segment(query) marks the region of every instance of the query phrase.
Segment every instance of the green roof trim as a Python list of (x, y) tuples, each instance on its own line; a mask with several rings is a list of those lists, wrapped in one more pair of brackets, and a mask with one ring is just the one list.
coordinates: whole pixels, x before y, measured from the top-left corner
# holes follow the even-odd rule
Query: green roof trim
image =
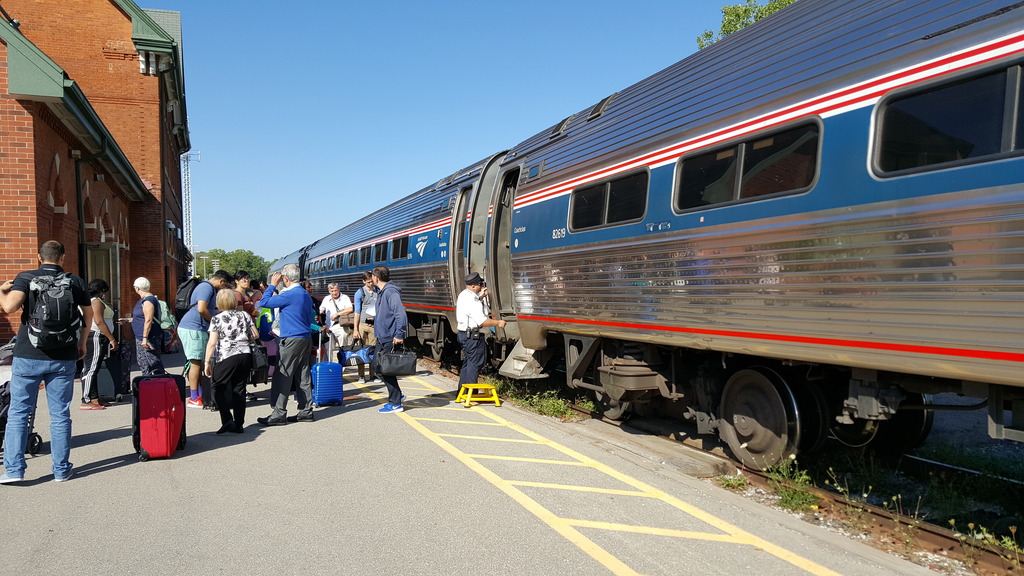
[(142, 9), (136, 4), (130, 0), (113, 0), (123, 11), (127, 13), (132, 22), (132, 30), (133, 40), (138, 50), (171, 53), (176, 49), (176, 41)]
[(66, 73), (51, 59), (25, 38), (7, 22), (3, 21), (0, 25), (0, 37), (8, 46), (8, 74), (9, 92), (13, 94), (28, 94), (40, 97), (58, 99), (62, 98), (68, 81)]

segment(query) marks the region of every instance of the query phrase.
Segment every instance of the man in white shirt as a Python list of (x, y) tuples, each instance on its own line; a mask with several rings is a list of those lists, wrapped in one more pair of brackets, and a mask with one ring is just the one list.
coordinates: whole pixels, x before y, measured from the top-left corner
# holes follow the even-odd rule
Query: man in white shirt
[(459, 294), (456, 304), (456, 315), (459, 343), (463, 346), (464, 360), (460, 373), (460, 389), (463, 384), (477, 384), (479, 371), (486, 360), (487, 351), (485, 341), (485, 334), (480, 328), (497, 327), (504, 328), (507, 322), (489, 318), (486, 300), (488, 293), (484, 280), (476, 271), (465, 277), (466, 289)]
[(322, 300), (319, 310), (325, 316), (325, 329), (330, 332), (335, 343), (334, 350), (340, 350), (340, 347), (348, 343), (348, 335), (343, 320), (347, 320), (347, 316), (353, 312), (353, 306), (349, 297), (341, 292), (338, 283), (331, 283), (328, 287), (329, 294)]

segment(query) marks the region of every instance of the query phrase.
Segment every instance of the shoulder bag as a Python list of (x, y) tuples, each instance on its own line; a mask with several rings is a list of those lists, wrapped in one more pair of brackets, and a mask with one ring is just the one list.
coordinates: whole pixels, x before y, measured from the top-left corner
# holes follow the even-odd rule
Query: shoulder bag
[(378, 360), (379, 370), (382, 375), (411, 375), (417, 373), (416, 362), (416, 353), (401, 347), (381, 354)]

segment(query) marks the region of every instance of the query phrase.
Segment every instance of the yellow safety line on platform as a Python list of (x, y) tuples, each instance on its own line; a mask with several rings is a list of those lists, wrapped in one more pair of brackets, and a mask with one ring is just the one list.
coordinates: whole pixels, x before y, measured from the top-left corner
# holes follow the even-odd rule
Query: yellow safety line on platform
[[(585, 528), (660, 535), (691, 539), (736, 543), (755, 547), (808, 572), (822, 576), (840, 576), (836, 572), (753, 535), (705, 511), (603, 464), (481, 408), (475, 406), (462, 411), (482, 415), (492, 420), (492, 424), (477, 421), (438, 419), (412, 416), (407, 412), (398, 414), (405, 422), (507, 495), (616, 575), (641, 576), (612, 554), (581, 533), (577, 528)], [(480, 459), (507, 460), (562, 465), (591, 467), (638, 490), (639, 494), (625, 494), (658, 499), (726, 533), (715, 534), (571, 519), (559, 517), (516, 487), (532, 484), (505, 480), (479, 462)], [(471, 454), (461, 451), (423, 423), (433, 421), (477, 425), (486, 424), (504, 426), (538, 442), (549, 446), (567, 456), (574, 458), (577, 462)], [(407, 378), (429, 387), (429, 383), (414, 377)], [(362, 388), (366, 392), (381, 397), (380, 393)], [(580, 486), (581, 491), (600, 490)], [(567, 489), (556, 484), (553, 489)], [(433, 408), (423, 407), (417, 409), (428, 410)]]
[(509, 481), (508, 483), (514, 486), (544, 488), (559, 490), (573, 491), (627, 496), (656, 498), (655, 495), (638, 491), (603, 488), (595, 487), (571, 485), (525, 481)]
[(476, 459), (495, 460), (535, 463), (570, 466), (591, 467), (589, 464), (577, 461), (557, 460), (510, 456), (463, 453), (468, 457)]
[(561, 518), (565, 523), (574, 527), (642, 534), (721, 542), (743, 544), (747, 544), (746, 541), (728, 534), (715, 534), (704, 532), (690, 531), (615, 523), (576, 519)]
[(468, 424), (484, 426), (505, 426), (500, 423), (472, 421), (468, 420), (450, 419), (419, 417), (414, 417), (418, 420), (436, 422), (440, 422), (464, 424)]
[(526, 440), (522, 439), (506, 438), (483, 436), (466, 435), (445, 433), (439, 433), (436, 435), (446, 438), (454, 438), (482, 440), (502, 442), (517, 443), (540, 445), (544, 443), (534, 440)]

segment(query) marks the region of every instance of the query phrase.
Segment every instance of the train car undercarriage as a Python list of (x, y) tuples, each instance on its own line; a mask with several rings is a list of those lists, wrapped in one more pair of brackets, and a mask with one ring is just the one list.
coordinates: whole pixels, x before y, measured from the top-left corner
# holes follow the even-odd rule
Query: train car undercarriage
[[(831, 437), (850, 447), (868, 446), (885, 453), (902, 453), (919, 445), (928, 437), (936, 410), (971, 410), (989, 407), (989, 432), (992, 437), (1024, 441), (1024, 391), (1015, 388), (853, 368), (818, 365), (767, 358), (667, 347), (595, 337), (565, 334), (563, 338), (568, 386), (593, 390), (600, 409), (607, 418), (624, 419), (633, 414), (663, 413), (695, 422), (699, 434), (717, 434), (729, 447), (734, 457), (746, 466), (762, 469), (793, 455), (814, 453)], [(978, 404), (947, 406), (932, 404), (931, 395), (945, 392), (980, 398)], [(1004, 425), (1003, 410), (1012, 410), (1012, 424)]]

